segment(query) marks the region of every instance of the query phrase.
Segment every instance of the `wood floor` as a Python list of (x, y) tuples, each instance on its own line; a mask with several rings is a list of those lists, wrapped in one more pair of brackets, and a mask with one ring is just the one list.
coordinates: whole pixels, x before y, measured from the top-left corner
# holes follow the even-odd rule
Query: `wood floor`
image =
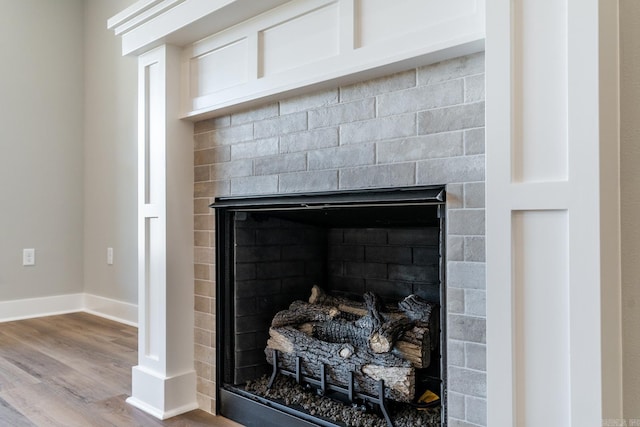
[(202, 426), (231, 427), (239, 424), (199, 411), (195, 411), (162, 422), (124, 402), (130, 394), (131, 380), (131, 367), (137, 364), (137, 332), (135, 328), (84, 313), (74, 313), (62, 315), (10, 322), (0, 323), (0, 426), (23, 427), (47, 427), (127, 426), (155, 427), (160, 426), (181, 427)]

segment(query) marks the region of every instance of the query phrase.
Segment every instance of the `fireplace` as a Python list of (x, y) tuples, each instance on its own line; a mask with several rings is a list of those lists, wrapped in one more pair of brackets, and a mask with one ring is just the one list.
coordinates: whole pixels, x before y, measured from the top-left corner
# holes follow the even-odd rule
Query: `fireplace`
[[(617, 2), (558, 2), (551, 11), (539, 2), (466, 1), (443, 7), (418, 0), (405, 1), (400, 9), (385, 1), (279, 0), (260, 2), (233, 0), (229, 2), (139, 2), (111, 19), (108, 26), (123, 38), (123, 53), (139, 55), (139, 272), (140, 296), (139, 364), (133, 371), (131, 403), (162, 419), (198, 406), (213, 413), (217, 407), (214, 286), (213, 217), (208, 207), (214, 197), (440, 184), (447, 184), (447, 409), (450, 425), (586, 425), (622, 415), (619, 241), (618, 70), (616, 58), (618, 33)], [(485, 258), (484, 57), (445, 61), (484, 50), (485, 26), (487, 52), (487, 241)], [(195, 156), (190, 152), (193, 127), (179, 118), (204, 121), (195, 124)], [(195, 274), (195, 302), (190, 299), (188, 281)], [(194, 219), (190, 218), (190, 192), (193, 175)], [(597, 189), (595, 197), (583, 197), (584, 189)], [(194, 256), (189, 235), (194, 223)], [(540, 24), (551, 29), (540, 36)]]
[[(215, 248), (215, 240), (221, 237), (219, 213), (208, 207), (213, 203), (223, 209), (238, 211), (241, 215), (266, 217), (300, 227), (300, 216), (324, 215), (337, 209), (289, 209), (274, 219), (273, 212), (284, 211), (282, 203), (310, 204), (299, 195), (323, 197), (330, 197), (340, 205), (349, 197), (361, 197), (387, 188), (386, 193), (406, 197), (413, 190), (445, 187), (446, 199), (441, 202), (440, 210), (446, 210), (446, 256), (436, 274), (447, 274), (447, 303), (441, 324), (446, 326), (446, 402), (441, 402), (449, 424), (462, 420), (479, 425), (484, 424), (486, 401), (485, 345), (484, 180), (484, 104), (477, 83), (482, 82), (484, 55), (475, 54), (358, 83), (330, 88), (308, 95), (289, 98), (196, 123), (195, 128), (194, 208), (195, 218), (196, 367), (200, 404), (214, 412), (218, 411), (224, 390), (217, 341), (221, 302), (216, 273), (223, 265)], [(243, 364), (250, 352), (259, 357), (261, 365), (249, 363), (231, 372), (240, 382), (247, 381), (246, 372), (253, 369), (268, 373), (263, 344), (242, 355)], [(311, 283), (312, 277), (306, 280), (295, 298), (279, 301), (283, 310), (294, 300), (308, 300), (312, 284), (326, 285), (327, 279)], [(356, 236), (344, 212), (334, 228), (350, 238)], [(249, 275), (243, 286), (251, 286), (258, 267), (242, 265), (240, 273)], [(330, 291), (344, 291), (345, 274), (333, 276)], [(404, 100), (414, 97), (432, 106), (437, 101), (439, 106), (425, 110), (419, 105), (408, 105)], [(381, 277), (367, 277), (368, 290), (380, 291)], [(390, 101), (404, 112), (388, 116), (382, 113)], [(263, 208), (271, 204), (271, 211), (247, 213), (247, 207), (257, 203)], [(420, 290), (424, 298), (432, 299), (439, 292), (433, 287)], [(405, 287), (400, 294), (379, 296), (399, 300), (413, 292)], [(350, 261), (348, 277), (363, 266)], [(380, 228), (381, 224), (366, 226), (360, 223), (359, 229)], [(427, 90), (442, 88), (441, 98)], [(295, 278), (283, 278), (286, 287), (295, 282)], [(351, 294), (361, 299), (365, 287)], [(315, 117), (327, 117), (332, 120), (315, 123)], [(329, 276), (333, 268), (330, 264), (321, 274)], [(377, 113), (370, 111), (371, 101), (378, 105)], [(454, 90), (453, 99), (443, 89)], [(425, 226), (414, 222), (413, 229)], [(319, 236), (329, 239), (324, 230)], [(277, 300), (272, 294), (267, 301)], [(267, 339), (265, 326), (262, 339)], [(421, 215), (410, 214), (413, 220)]]
[[(282, 399), (265, 397), (247, 385), (291, 375), (299, 386), (367, 410), (363, 413), (377, 414), (394, 424), (403, 417), (421, 417), (432, 421), (446, 420), (446, 361), (445, 222), (444, 187), (430, 187), (281, 195), (256, 197), (222, 197), (215, 200), (217, 238), (216, 247), (218, 271), (217, 284), (217, 374), (219, 413), (247, 425), (258, 422), (262, 425), (307, 425), (308, 420), (325, 425), (341, 425), (319, 409), (306, 410), (300, 406), (285, 404)], [(379, 299), (381, 305), (399, 315), (398, 303), (410, 295), (425, 305), (417, 309), (425, 312), (422, 327), (407, 324), (393, 348), (386, 349), (390, 360), (406, 364), (411, 388), (399, 393), (391, 385), (380, 391), (371, 379), (356, 368), (348, 385), (339, 379), (338, 369), (329, 355), (320, 368), (302, 354), (298, 369), (286, 365), (286, 353), (280, 363), (270, 347), (269, 336), (277, 333), (274, 316), (296, 302), (296, 307), (309, 310), (320, 306), (304, 303), (318, 289), (332, 301), (325, 303), (333, 309), (342, 304), (361, 304), (363, 294), (368, 293)], [(417, 402), (428, 389), (435, 396), (430, 404)], [(418, 344), (405, 351), (409, 339), (415, 341), (412, 330), (420, 330)], [(332, 319), (334, 325), (349, 325), (349, 321)], [(353, 312), (345, 307), (340, 315), (352, 316)], [(358, 326), (353, 330), (367, 334), (366, 327)], [(396, 373), (398, 368), (384, 367), (386, 371)], [(293, 326), (288, 331), (305, 335)], [(344, 359), (344, 363), (355, 363), (354, 358)], [(415, 347), (422, 353), (415, 357)]]

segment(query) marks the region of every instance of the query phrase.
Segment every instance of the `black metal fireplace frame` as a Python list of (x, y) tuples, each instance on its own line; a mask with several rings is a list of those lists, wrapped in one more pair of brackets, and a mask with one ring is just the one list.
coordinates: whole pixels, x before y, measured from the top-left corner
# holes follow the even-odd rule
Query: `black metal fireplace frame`
[(233, 252), (233, 228), (228, 226), (230, 216), (237, 212), (274, 211), (320, 209), (346, 207), (436, 205), (440, 231), (440, 263), (439, 267), (440, 285), (440, 346), (441, 412), (442, 426), (447, 426), (447, 363), (445, 350), (447, 345), (446, 320), (446, 227), (445, 190), (443, 185), (414, 187), (375, 189), (297, 194), (284, 194), (261, 196), (219, 197), (209, 206), (215, 210), (216, 232), (216, 248), (225, 248), (216, 252), (216, 311), (217, 315), (216, 334), (216, 412), (249, 426), (270, 427), (292, 426), (297, 427), (318, 426), (339, 426), (295, 409), (235, 390), (230, 390), (223, 385), (222, 379), (230, 376), (231, 364), (224, 361), (233, 360), (234, 335), (228, 326), (233, 324), (235, 315), (233, 304), (228, 303), (233, 299), (234, 276), (229, 258)]

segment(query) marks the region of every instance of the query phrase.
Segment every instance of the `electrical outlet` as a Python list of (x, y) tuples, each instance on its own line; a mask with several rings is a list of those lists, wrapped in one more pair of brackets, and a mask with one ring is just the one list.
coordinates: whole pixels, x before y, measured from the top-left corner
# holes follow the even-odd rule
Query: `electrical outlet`
[(26, 248), (24, 249), (23, 250), (23, 266), (31, 266), (35, 265), (35, 249), (33, 248)]
[(109, 247), (107, 249), (107, 264), (109, 265), (113, 265), (113, 248)]

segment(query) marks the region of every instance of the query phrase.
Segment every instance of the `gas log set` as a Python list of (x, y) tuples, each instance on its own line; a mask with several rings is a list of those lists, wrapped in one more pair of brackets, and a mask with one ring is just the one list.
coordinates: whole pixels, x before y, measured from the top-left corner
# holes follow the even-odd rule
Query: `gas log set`
[[(294, 301), (287, 310), (279, 311), (272, 320), (265, 355), (274, 369), (267, 388), (272, 387), (277, 375), (282, 374), (295, 378), (297, 383), (312, 387), (321, 395), (333, 394), (351, 403), (359, 401), (376, 406), (385, 418), (387, 425), (393, 426), (394, 422), (387, 407), (387, 400), (412, 404), (420, 410), (439, 404), (439, 396), (424, 386), (429, 382), (416, 373), (429, 367), (431, 354), (437, 342), (437, 306), (424, 300), (416, 295), (410, 295), (396, 305), (385, 305), (376, 294), (370, 292), (364, 293), (362, 302), (340, 297), (327, 295), (320, 287), (314, 286), (308, 302)], [(418, 386), (421, 399), (414, 403)], [(432, 422), (433, 414), (425, 414)]]
[(303, 374), (320, 378), (321, 365), (327, 366), (325, 373), (329, 381), (347, 387), (349, 374), (351, 371), (360, 389), (371, 394), (377, 394), (377, 381), (384, 380), (386, 397), (403, 402), (411, 401), (415, 393), (415, 368), (428, 368), (432, 342), (430, 335), (433, 305), (414, 295), (408, 296), (395, 307), (385, 307), (376, 295), (370, 292), (365, 294), (363, 303), (326, 295), (320, 288), (314, 286), (309, 302), (296, 301), (286, 310), (279, 312), (272, 321), (266, 352), (269, 363), (273, 365), (273, 349), (280, 353), (279, 363), (286, 369), (295, 370), (297, 356), (301, 358)]

